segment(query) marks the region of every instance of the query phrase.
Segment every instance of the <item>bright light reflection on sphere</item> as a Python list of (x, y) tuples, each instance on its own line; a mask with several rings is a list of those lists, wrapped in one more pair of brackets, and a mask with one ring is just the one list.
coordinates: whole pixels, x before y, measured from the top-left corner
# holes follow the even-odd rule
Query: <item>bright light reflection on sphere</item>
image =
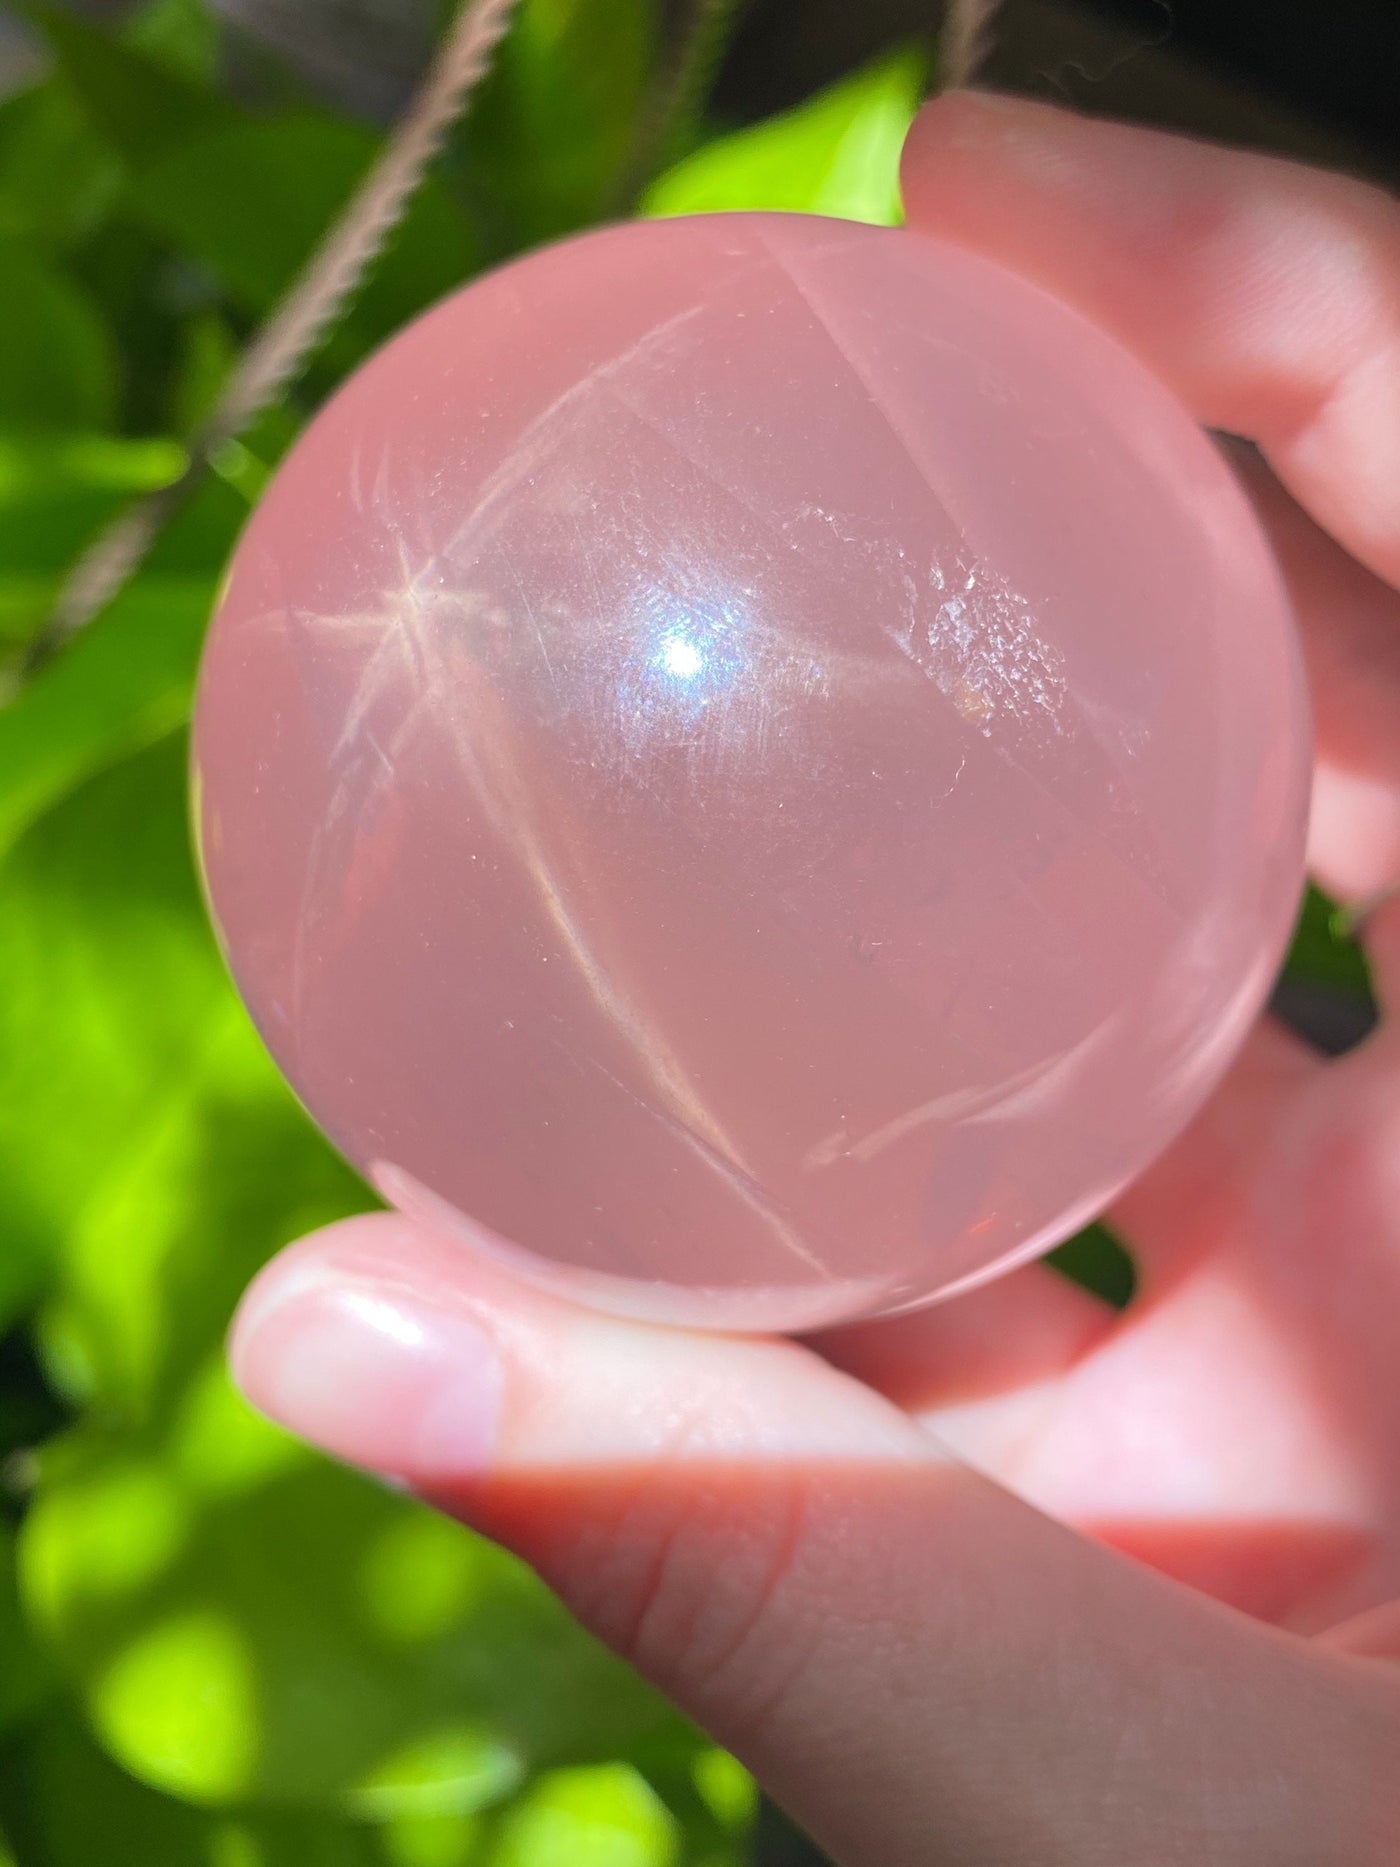
[(728, 1327), (799, 1328), (925, 1301), (1049, 1247), (1090, 1217), (1171, 1138), (1215, 1083), (1269, 988), (1300, 889), (1309, 735), (1298, 653), (1279, 578), (1246, 502), (1211, 444), (1135, 361), (1050, 298), (972, 257), (909, 233), (790, 216), (738, 215), (627, 225), (543, 251), (471, 286), (411, 326), (340, 391), (278, 473), (238, 550), (204, 661), (196, 723), (199, 834), (210, 900), (239, 985), (276, 1059), (331, 1137), (395, 1201), (604, 1306)]

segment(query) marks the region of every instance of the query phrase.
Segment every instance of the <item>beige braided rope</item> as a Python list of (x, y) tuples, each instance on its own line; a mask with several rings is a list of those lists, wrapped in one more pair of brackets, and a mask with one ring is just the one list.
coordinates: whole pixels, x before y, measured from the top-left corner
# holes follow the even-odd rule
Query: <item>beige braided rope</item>
[(989, 52), (992, 21), (999, 8), (1000, 0), (948, 0), (941, 40), (940, 81), (943, 89), (962, 88), (972, 82)]
[(177, 482), (133, 506), (100, 535), (76, 563), (27, 658), (30, 672), (93, 620), (135, 572), (171, 513), (201, 478), (218, 448), (238, 435), (292, 381), (359, 286), (490, 63), (519, 0), (466, 0), (420, 87), (357, 192), (290, 289), (248, 345), (214, 411), (192, 443), (189, 466)]

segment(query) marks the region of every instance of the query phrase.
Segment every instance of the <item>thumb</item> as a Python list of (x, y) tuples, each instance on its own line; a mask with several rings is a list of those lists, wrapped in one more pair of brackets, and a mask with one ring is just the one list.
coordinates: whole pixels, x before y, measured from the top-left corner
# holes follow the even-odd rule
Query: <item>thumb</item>
[(1383, 1669), (1347, 1654), (1323, 1652), (1249, 1622), (1077, 1538), (954, 1461), (899, 1411), (798, 1344), (698, 1335), (593, 1314), (515, 1281), (493, 1262), (387, 1214), (346, 1221), (291, 1248), (253, 1285), (233, 1334), (234, 1371), (255, 1405), (338, 1456), (390, 1474), (526, 1557), (578, 1615), (741, 1759), (845, 1867), (927, 1867), (1257, 1862), (1346, 1867), (1394, 1858), (1396, 1798), (1390, 1784), (1400, 1713)]

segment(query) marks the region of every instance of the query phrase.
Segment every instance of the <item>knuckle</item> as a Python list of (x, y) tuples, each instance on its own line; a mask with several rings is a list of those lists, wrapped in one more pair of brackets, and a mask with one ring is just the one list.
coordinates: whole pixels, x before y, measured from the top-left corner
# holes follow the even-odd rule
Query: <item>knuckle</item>
[(745, 1475), (684, 1460), (638, 1475), (595, 1526), (585, 1549), (576, 1547), (567, 1598), (574, 1611), (618, 1652), (685, 1706), (722, 1712), (727, 1727), (764, 1718), (771, 1710), (804, 1647), (791, 1579), (804, 1536), (806, 1506), (801, 1482), (767, 1469)]

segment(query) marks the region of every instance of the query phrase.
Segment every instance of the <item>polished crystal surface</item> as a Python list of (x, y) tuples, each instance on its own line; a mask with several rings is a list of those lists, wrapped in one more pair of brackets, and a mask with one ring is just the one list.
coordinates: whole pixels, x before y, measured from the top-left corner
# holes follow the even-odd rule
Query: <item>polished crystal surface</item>
[(1278, 576), (1247, 505), (1213, 447), (1137, 363), (1056, 302), (974, 257), (907, 232), (789, 216), (738, 215), (627, 225), (544, 251), (469, 287), (406, 330), (337, 394), (278, 473), (237, 552), (201, 674), (195, 747), (200, 845), (211, 903), (237, 980), (273, 1053), (326, 1131), (387, 1195), (593, 1300), (650, 1315), (740, 1327), (800, 1327), (917, 1302), (1051, 1245), (1094, 1212), (1171, 1137), (1212, 1086), (1268, 989), (1300, 887), (1309, 735), (1298, 653)]

